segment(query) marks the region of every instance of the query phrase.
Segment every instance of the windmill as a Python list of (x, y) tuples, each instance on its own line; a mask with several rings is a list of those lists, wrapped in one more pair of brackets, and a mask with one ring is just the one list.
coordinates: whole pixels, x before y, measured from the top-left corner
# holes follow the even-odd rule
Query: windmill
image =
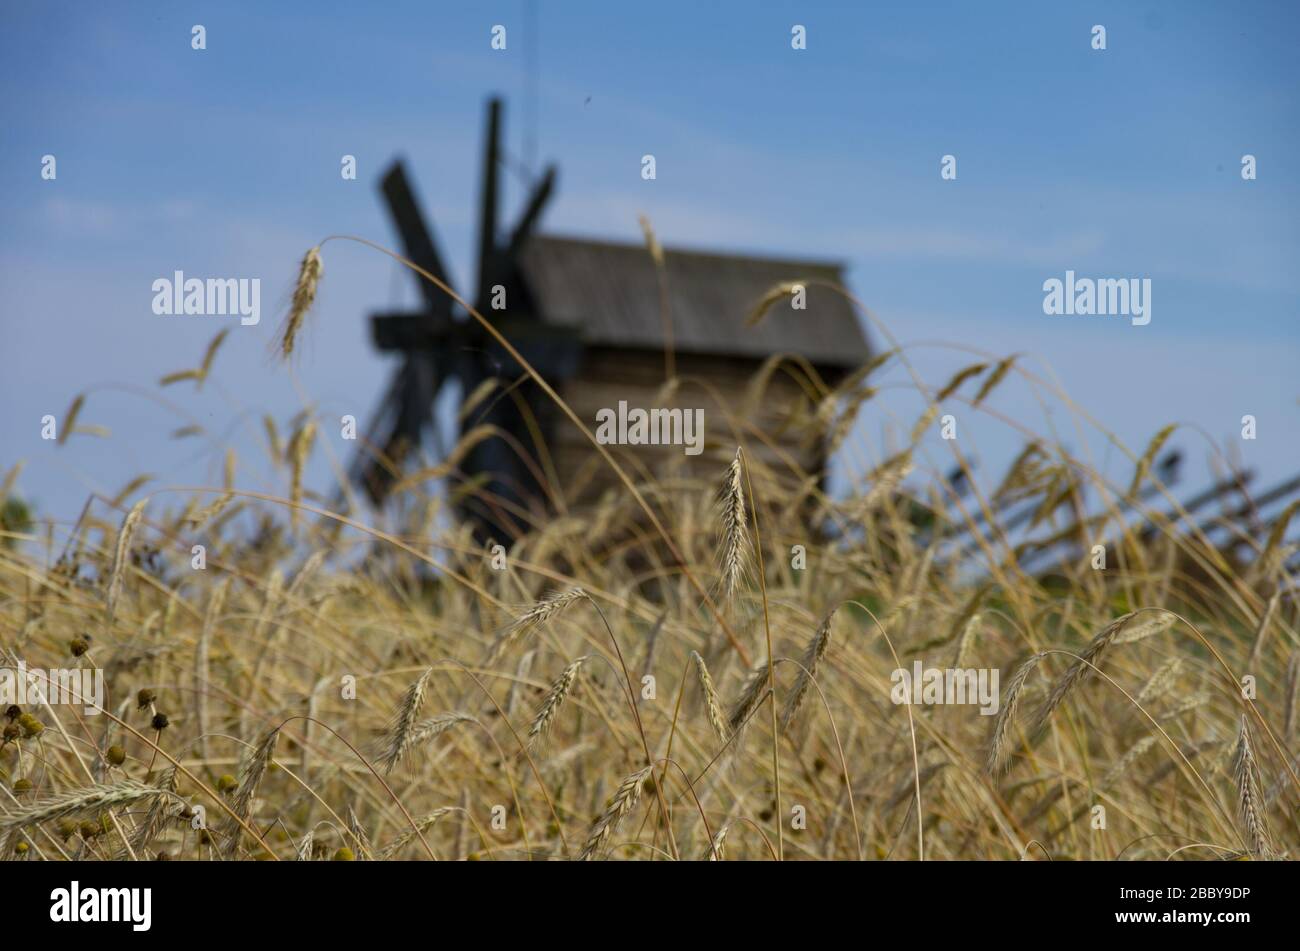
[[(476, 444), (457, 468), (464, 477), (479, 483), (461, 507), (481, 538), (509, 539), (519, 531), (522, 516), (542, 493), (533, 470), (523, 462), (516, 447), (532, 448), (527, 408), (545, 402), (521, 366), (468, 314), (461, 313), (447, 293), (416, 275), (424, 307), (417, 312), (373, 314), (371, 318), (372, 341), (380, 351), (401, 354), (401, 361), (382, 399), (364, 447), (352, 462), (351, 475), (377, 507), (385, 502), (404, 464), (428, 435), (441, 450), (450, 443), (440, 432), (433, 406), (443, 386), (455, 380), (466, 397), (491, 378), (502, 380), (502, 392), (478, 404), (482, 408), (460, 421), (461, 434), (476, 426), (491, 425), (501, 435)], [(472, 295), (463, 294), (550, 383), (573, 374), (581, 348), (575, 328), (542, 323), (519, 274), (518, 257), (555, 188), (556, 169), (550, 166), (532, 190), (519, 221), (504, 239), (498, 232), (501, 101), (489, 100), (481, 198), (477, 284)], [(397, 159), (384, 174), (380, 187), (407, 258), (451, 286), (436, 240), (420, 210), (403, 163)]]
[[(555, 187), (554, 167), (535, 182), (513, 230), (498, 231), (501, 103), (489, 101), (481, 199), (477, 285), (464, 297), (558, 393), (579, 420), (594, 421), (601, 410), (621, 404), (650, 408), (676, 400), (683, 411), (702, 408), (713, 422), (708, 441), (717, 457), (684, 455), (679, 445), (632, 446), (628, 466), (643, 474), (688, 473), (711, 479), (736, 450), (731, 408), (748, 406), (750, 383), (759, 373), (767, 377), (763, 405), (745, 410), (746, 424), (764, 433), (755, 451), (772, 453), (772, 464), (790, 471), (792, 492), (808, 473), (825, 474), (828, 449), (823, 433), (790, 420), (807, 418), (813, 385), (834, 386), (870, 358), (871, 350), (849, 300), (831, 288), (844, 284), (843, 263), (666, 247), (656, 256), (643, 244), (537, 233), (538, 221)], [(403, 466), (427, 437), (434, 454), (443, 457), (457, 440), (444, 433), (433, 403), (450, 381), (474, 401), (460, 421), (457, 437), (486, 425), (492, 433), (457, 457), (449, 475), (460, 516), (474, 525), (479, 540), (510, 541), (557, 510), (569, 512), (623, 489), (600, 453), (593, 451), (592, 436), (560, 412), (515, 359), (441, 290), (417, 277), (424, 307), (416, 312), (372, 315), (373, 344), (401, 358), (350, 474), (377, 507), (389, 498)], [(402, 163), (396, 162), (383, 175), (381, 189), (407, 258), (448, 285), (447, 272)], [(753, 325), (753, 305), (777, 286), (807, 280), (806, 308)], [(705, 381), (706, 403), (700, 386), (665, 387), (667, 350), (679, 380)], [(789, 372), (764, 374), (763, 367), (775, 353), (792, 358), (797, 367)], [(487, 382), (500, 383), (485, 396)]]

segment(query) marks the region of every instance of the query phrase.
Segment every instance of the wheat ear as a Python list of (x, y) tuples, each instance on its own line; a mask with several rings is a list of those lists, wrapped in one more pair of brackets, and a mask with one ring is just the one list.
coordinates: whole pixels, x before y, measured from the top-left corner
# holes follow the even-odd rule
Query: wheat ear
[(720, 741), (724, 743), (728, 740), (730, 733), (726, 719), (723, 713), (718, 695), (713, 682), (703, 658), (698, 652), (692, 651), (691, 656), (705, 701), (708, 718), (713, 731)]
[(1005, 768), (1010, 750), (1010, 736), (1028, 677), (1045, 655), (1042, 651), (1031, 656), (1018, 667), (1009, 682), (995, 721), (990, 742), (986, 770), (990, 776), (996, 776)]
[(302, 259), (289, 313), (280, 330), (278, 348), (282, 358), (287, 360), (293, 352), (296, 339), (307, 315), (314, 303), (320, 281), (323, 275), (323, 264), (321, 259), (319, 245), (309, 249)]
[(643, 785), (651, 775), (654, 766), (647, 766), (625, 778), (615, 792), (605, 810), (594, 822), (583, 848), (579, 856), (579, 861), (588, 861), (594, 859), (603, 848), (621, 820), (633, 810), (640, 798)]
[(1239, 794), (1239, 812), (1250, 839), (1252, 855), (1264, 858), (1271, 852), (1258, 780), (1255, 758), (1246, 714), (1242, 714), (1235, 756), (1234, 775)]
[(799, 671), (787, 697), (781, 719), (781, 731), (785, 731), (797, 713), (815, 676), (818, 667), (829, 645), (831, 632), (831, 623), (837, 609), (833, 608), (825, 617), (806, 647)]
[(387, 774), (404, 758), (412, 743), (412, 734), (417, 725), (417, 720), (423, 701), (429, 679), (433, 672), (433, 668), (429, 667), (408, 687), (387, 732), (377, 761)]
[(580, 669), (588, 658), (584, 655), (567, 666), (557, 680), (552, 684), (531, 723), (528, 733), (528, 743), (530, 747), (535, 745), (550, 729), (566, 699), (576, 686)]

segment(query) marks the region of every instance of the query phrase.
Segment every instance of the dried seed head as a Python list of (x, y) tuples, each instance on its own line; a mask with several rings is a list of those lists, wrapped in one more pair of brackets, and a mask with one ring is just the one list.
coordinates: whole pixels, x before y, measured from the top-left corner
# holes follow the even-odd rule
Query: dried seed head
[(279, 336), (278, 347), (282, 358), (287, 360), (292, 354), (298, 334), (315, 300), (319, 283), (323, 274), (323, 266), (318, 246), (311, 248), (302, 259), (289, 314), (282, 325)]
[(746, 571), (750, 543), (742, 478), (742, 451), (738, 448), (720, 492), (721, 563), (720, 567), (723, 602), (731, 601), (740, 585)]
[(781, 731), (785, 731), (797, 713), (816, 674), (817, 669), (829, 645), (831, 632), (831, 624), (837, 608), (833, 608), (825, 617), (806, 647), (796, 679), (787, 698), (781, 719)]
[(30, 713), (26, 713), (19, 716), (18, 723), (23, 737), (29, 739), (37, 737), (44, 731), (44, 727), (43, 723)]
[(639, 800), (647, 780), (651, 778), (653, 767), (648, 766), (624, 778), (604, 811), (594, 822), (583, 848), (579, 856), (580, 862), (594, 859), (602, 849), (621, 820), (633, 810)]
[(584, 655), (567, 666), (559, 677), (551, 686), (541, 704), (529, 728), (528, 741), (530, 746), (535, 745), (549, 730), (554, 723), (564, 702), (576, 686), (579, 672), (587, 657)]
[(722, 710), (720, 700), (709, 672), (701, 655), (697, 651), (692, 651), (691, 656), (696, 670), (697, 676), (704, 698), (709, 721), (717, 738), (724, 743), (729, 739), (730, 733), (727, 722)]
[(989, 745), (989, 752), (986, 769), (990, 776), (996, 776), (1006, 765), (1010, 749), (1010, 738), (1027, 679), (1029, 675), (1046, 654), (1039, 652), (1030, 657), (1018, 667), (1007, 686), (1000, 709), (997, 715)]
[(1242, 714), (1235, 755), (1234, 774), (1239, 793), (1239, 811), (1250, 842), (1252, 854), (1261, 857), (1268, 857), (1271, 852), (1263, 802), (1260, 791), (1254, 753), (1246, 714)]

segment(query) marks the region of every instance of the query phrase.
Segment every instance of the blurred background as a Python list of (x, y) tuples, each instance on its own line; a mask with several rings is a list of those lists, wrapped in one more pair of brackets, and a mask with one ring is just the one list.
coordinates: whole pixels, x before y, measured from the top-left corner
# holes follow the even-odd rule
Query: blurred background
[[(891, 328), (932, 387), (975, 358), (950, 344), (1022, 358), (1138, 452), (1163, 424), (1185, 423), (1168, 444), (1184, 453), (1183, 489), (1209, 484), (1220, 451), (1270, 485), (1300, 469), (1298, 123), (1297, 6), (1287, 3), (696, 3), (614, 4), (520, 0), (502, 3), (13, 5), (0, 7), (0, 407), (0, 468), (27, 460), (16, 489), (40, 514), (71, 522), (92, 490), (111, 496), (142, 472), (164, 484), (219, 484), (226, 445), (238, 450), (241, 488), (282, 489), (266, 458), (261, 415), (286, 419), (312, 401), (325, 421), (374, 409), (393, 364), (370, 345), (368, 313), (419, 304), (415, 283), (383, 255), (333, 242), (294, 380), (267, 357), (305, 249), (340, 232), (398, 246), (376, 188), (384, 167), (401, 155), (459, 288), (472, 287), (485, 99), (505, 97), (505, 222), (514, 221), (530, 180), (552, 161), (561, 174), (542, 226), (548, 232), (639, 242), (642, 212), (665, 245), (845, 261), (851, 289)], [(962, 414), (958, 438), (983, 479), (998, 480), (1024, 440), (999, 414), (1059, 438), (1125, 484), (1133, 463), (1014, 379), (989, 398), (992, 414)], [(152, 282), (181, 269), (187, 276), (260, 278), (262, 323), (154, 316)], [(1044, 316), (1042, 283), (1071, 269), (1081, 276), (1152, 279), (1152, 322)], [(898, 367), (857, 424), (859, 451), (877, 460), (907, 433), (923, 405)], [(109, 436), (75, 434), (62, 447), (40, 439), (42, 415), (63, 417), (77, 392), (88, 394), (78, 424), (105, 426)], [(210, 338), (231, 328), (205, 388), (156, 386), (164, 374), (197, 365)], [(328, 490), (329, 452), (316, 454), (311, 482)], [(1258, 181), (1241, 180), (1242, 155), (1257, 156)], [(1258, 440), (1239, 439), (1244, 414), (1258, 418)], [(641, 155), (656, 155), (657, 180), (641, 180)], [(940, 179), (942, 155), (957, 156), (957, 180)], [(791, 50), (791, 25), (807, 27), (807, 50)], [(1107, 27), (1107, 50), (1090, 48), (1092, 25)], [(357, 157), (356, 181), (340, 178), (341, 156)], [(57, 180), (41, 180), (43, 155), (57, 157)], [(324, 427), (337, 459), (347, 457), (336, 427)], [(507, 27), (507, 49), (490, 48), (493, 25)], [(191, 50), (192, 25), (206, 27), (206, 50)], [(177, 440), (171, 435), (195, 423), (205, 435)], [(934, 466), (952, 464), (935, 446)]]

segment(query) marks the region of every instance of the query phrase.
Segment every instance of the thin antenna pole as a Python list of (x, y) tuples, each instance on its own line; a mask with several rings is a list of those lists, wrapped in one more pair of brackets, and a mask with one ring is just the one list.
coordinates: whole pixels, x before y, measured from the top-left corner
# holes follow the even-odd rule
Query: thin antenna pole
[(526, 111), (523, 150), (523, 162), (530, 179), (535, 179), (537, 175), (539, 92), (540, 83), (539, 68), (539, 29), (537, 13), (537, 0), (525, 0), (525, 74), (527, 86), (524, 98)]

